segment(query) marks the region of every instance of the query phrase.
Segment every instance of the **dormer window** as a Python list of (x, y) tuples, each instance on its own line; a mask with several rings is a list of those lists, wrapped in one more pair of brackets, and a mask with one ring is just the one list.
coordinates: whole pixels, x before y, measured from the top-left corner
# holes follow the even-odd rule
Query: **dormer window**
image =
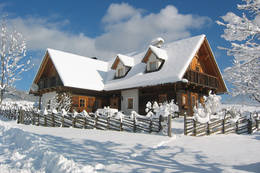
[(145, 56), (142, 61), (144, 63), (146, 63), (146, 72), (152, 72), (160, 70), (164, 63), (167, 58), (168, 58), (167, 53), (165, 50), (158, 47), (153, 46), (151, 45), (148, 50)]
[(130, 70), (131, 68), (134, 64), (134, 59), (131, 57), (126, 56), (124, 55), (118, 54), (111, 68), (111, 69), (115, 70), (115, 79), (120, 78), (121, 78), (127, 75), (127, 74)]

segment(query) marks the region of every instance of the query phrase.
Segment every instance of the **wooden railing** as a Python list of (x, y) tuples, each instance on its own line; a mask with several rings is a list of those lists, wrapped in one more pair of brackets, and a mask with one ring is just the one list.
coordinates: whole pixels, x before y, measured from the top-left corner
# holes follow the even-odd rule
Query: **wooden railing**
[(32, 110), (10, 109), (0, 109), (0, 116), (3, 116), (9, 119), (17, 120), (17, 123), (21, 124), (41, 126), (50, 127), (71, 127), (85, 129), (113, 130), (116, 131), (124, 131), (137, 133), (143, 132), (150, 133), (155, 132), (153, 133), (158, 133), (163, 129), (162, 121), (166, 121), (162, 117), (158, 118), (150, 118), (137, 116), (133, 118), (126, 116), (122, 117), (122, 119), (114, 117), (109, 117), (105, 115), (99, 114), (98, 115), (91, 113), (85, 116), (83, 112), (76, 115), (73, 113), (69, 113), (63, 116), (61, 112), (55, 113), (49, 111), (45, 114)]
[(194, 83), (208, 87), (214, 88), (218, 88), (218, 81), (216, 77), (203, 73), (197, 72), (198, 71), (189, 70), (185, 73), (184, 78), (186, 79), (190, 82)]
[(231, 116), (230, 114), (226, 112), (226, 115), (224, 119), (219, 119), (211, 120), (210, 122), (206, 123), (201, 123), (195, 120), (191, 117), (185, 116), (184, 123), (184, 133), (185, 135), (194, 136), (202, 136), (214, 134), (227, 134), (231, 133), (242, 134), (251, 134), (256, 131), (260, 131), (260, 120), (256, 117), (258, 117), (258, 113), (253, 114), (250, 116), (251, 118), (245, 117), (247, 116), (242, 116), (235, 122), (230, 121), (232, 117)]

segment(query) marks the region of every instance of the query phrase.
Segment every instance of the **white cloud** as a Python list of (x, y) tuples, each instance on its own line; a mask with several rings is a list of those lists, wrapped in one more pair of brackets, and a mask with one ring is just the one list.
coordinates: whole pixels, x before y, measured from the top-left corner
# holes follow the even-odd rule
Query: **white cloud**
[(102, 22), (104, 29), (104, 33), (101, 33), (97, 38), (91, 38), (82, 33), (75, 34), (69, 32), (64, 29), (71, 22), (67, 20), (56, 22), (58, 20), (45, 19), (36, 17), (18, 18), (9, 19), (16, 27), (18, 31), (22, 32), (27, 41), (28, 47), (31, 51), (44, 50), (49, 47), (91, 57), (92, 56), (107, 58), (111, 58), (117, 53), (124, 53), (141, 49), (146, 48), (151, 40), (156, 37), (160, 36), (164, 38), (166, 42), (190, 36), (190, 30), (196, 28), (201, 28), (205, 23), (210, 21), (210, 19), (206, 17), (196, 16), (189, 14), (180, 14), (174, 6), (170, 5), (164, 8), (158, 13), (148, 13), (144, 14), (142, 9), (137, 9), (125, 3), (119, 4), (111, 4), (101, 22)]
[[(106, 21), (105, 29), (105, 33), (100, 36), (96, 38), (96, 45), (99, 49), (104, 50), (113, 50), (117, 52), (123, 51), (134, 51), (134, 50), (146, 47), (153, 38), (160, 36), (164, 38), (167, 42), (190, 36), (190, 29), (199, 28), (208, 22), (212, 21), (207, 17), (194, 16), (190, 14), (184, 15), (179, 13), (177, 9), (171, 5), (167, 6), (158, 13), (152, 13), (145, 15), (141, 14), (140, 10), (136, 10), (131, 13), (127, 13), (127, 19), (123, 20), (120, 18), (120, 14), (118, 11), (122, 6), (122, 9), (130, 9), (134, 8), (126, 4), (117, 4), (115, 9), (113, 3), (109, 8), (109, 10), (102, 20)], [(111, 23), (110, 21), (106, 19), (111, 19)]]
[(27, 45), (29, 50), (40, 50), (50, 48), (62, 50), (87, 56), (100, 56), (104, 57), (107, 56), (111, 56), (112, 53), (108, 51), (104, 51), (100, 52), (95, 48), (95, 39), (92, 39), (86, 36), (82, 33), (77, 34), (73, 34), (66, 32), (62, 30), (61, 26), (66, 25), (67, 21), (62, 21), (57, 23), (53, 22), (49, 22), (48, 20), (36, 18), (16, 18), (9, 21), (15, 26), (18, 31), (22, 33), (27, 41)]
[(105, 23), (111, 23), (118, 22), (123, 20), (128, 19), (133, 16), (135, 15), (139, 15), (139, 14), (141, 10), (138, 10), (134, 8), (126, 3), (123, 3), (119, 4), (111, 4), (108, 9), (107, 12), (107, 14), (103, 17), (102, 21)]

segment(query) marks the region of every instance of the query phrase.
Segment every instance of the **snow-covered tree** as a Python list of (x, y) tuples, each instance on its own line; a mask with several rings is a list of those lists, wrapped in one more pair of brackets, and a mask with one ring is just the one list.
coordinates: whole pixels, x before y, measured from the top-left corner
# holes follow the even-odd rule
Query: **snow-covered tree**
[(14, 84), (14, 82), (21, 79), (21, 73), (28, 71), (32, 67), (30, 59), (26, 59), (26, 43), (21, 33), (18, 32), (12, 28), (8, 26), (5, 18), (0, 21), (0, 91), (1, 89), (0, 98), (0, 103), (2, 103), (3, 97), (6, 87), (15, 85)]
[(57, 109), (55, 110), (60, 111), (64, 110), (68, 112), (69, 110), (70, 112), (71, 105), (72, 103), (71, 94), (66, 92), (67, 93), (57, 93), (55, 97), (51, 100), (51, 109)]
[(221, 119), (224, 117), (225, 113), (223, 109), (222, 110), (221, 97), (216, 95), (217, 94), (212, 94), (211, 90), (209, 93), (209, 96), (204, 96), (204, 103), (203, 105), (199, 103), (197, 107), (195, 106), (194, 105), (193, 112), (194, 110), (193, 116), (194, 114), (194, 119), (202, 123), (204, 123), (208, 122), (212, 119), (219, 118), (217, 119)]
[(231, 83), (234, 87), (232, 91), (232, 95), (249, 95), (251, 99), (255, 100), (260, 103), (260, 0), (242, 0), (243, 4), (237, 5), (237, 8), (245, 12), (240, 17), (232, 12), (228, 12), (225, 16), (222, 17), (223, 21), (217, 21), (218, 24), (225, 27), (224, 32), (222, 36), (225, 40), (231, 42), (231, 48), (220, 48), (226, 50), (228, 55), (234, 56), (234, 62), (232, 67), (225, 69), (224, 78)]

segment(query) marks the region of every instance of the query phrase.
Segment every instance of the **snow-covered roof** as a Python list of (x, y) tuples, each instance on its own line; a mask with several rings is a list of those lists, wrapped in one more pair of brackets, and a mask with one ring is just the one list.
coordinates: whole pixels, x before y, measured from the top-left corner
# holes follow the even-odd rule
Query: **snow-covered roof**
[(196, 53), (205, 39), (205, 34), (197, 36), (178, 41), (166, 44), (162, 48), (152, 47), (152, 51), (161, 58), (163, 57), (167, 57), (161, 69), (157, 71), (149, 73), (145, 73), (146, 64), (141, 61), (144, 56), (147, 52), (143, 52), (134, 56), (133, 56), (138, 63), (134, 66), (132, 68), (129, 72), (124, 78), (118, 79), (113, 79), (113, 71), (108, 72), (108, 77), (105, 85), (104, 90), (115, 90), (131, 88), (139, 87), (150, 86), (167, 83), (173, 83), (181, 80), (184, 75), (186, 70), (191, 62)]
[(100, 91), (104, 89), (104, 79), (106, 78), (106, 74), (108, 70), (108, 63), (103, 61), (98, 60), (73, 54), (51, 49), (47, 49), (47, 51), (64, 85), (64, 86), (84, 89), (95, 90)]
[(118, 79), (114, 79), (115, 74), (115, 70), (110, 68), (113, 64), (110, 62), (106, 62), (64, 52), (51, 49), (47, 50), (62, 81), (65, 86), (98, 91), (105, 90), (107, 91), (149, 86), (157, 85), (167, 83), (173, 83), (179, 81), (181, 81), (189, 65), (205, 39), (205, 34), (166, 44), (161, 48), (153, 46), (149, 46), (149, 49), (159, 58), (165, 60), (165, 61), (161, 69), (157, 71), (149, 73), (145, 73), (146, 65), (142, 60), (146, 55), (148, 51), (132, 54), (131, 57), (125, 55), (119, 54), (117, 56), (124, 64), (124, 65), (132, 67), (125, 77)]
[(117, 55), (117, 56), (124, 65), (130, 67), (134, 66), (134, 58), (124, 55), (120, 54)]

